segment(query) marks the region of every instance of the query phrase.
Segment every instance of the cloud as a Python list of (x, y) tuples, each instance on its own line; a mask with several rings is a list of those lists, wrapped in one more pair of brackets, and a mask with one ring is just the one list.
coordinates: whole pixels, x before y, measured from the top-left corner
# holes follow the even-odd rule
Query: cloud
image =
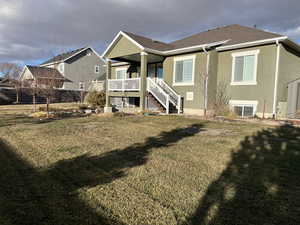
[(69, 49), (91, 45), (101, 52), (120, 30), (130, 31), (164, 41), (174, 40), (188, 35), (219, 26), (236, 23), (251, 26), (255, 25), (259, 28), (290, 35), (293, 39), (300, 39), (299, 25), (300, 21), (300, 5), (298, 0), (277, 1), (269, 0), (229, 0), (223, 1), (209, 0), (132, 0), (35, 0), (0, 0), (0, 60), (15, 60), (30, 61), (50, 57), (55, 53)]

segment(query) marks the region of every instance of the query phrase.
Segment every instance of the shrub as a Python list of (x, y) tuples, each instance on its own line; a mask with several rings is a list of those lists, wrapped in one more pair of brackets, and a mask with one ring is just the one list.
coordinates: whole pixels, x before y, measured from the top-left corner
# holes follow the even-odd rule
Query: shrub
[(88, 108), (88, 106), (84, 104), (80, 104), (79, 106), (78, 104), (78, 109), (81, 110), (89, 109)]
[[(37, 112), (30, 114), (30, 117), (37, 118), (46, 118), (47, 117), (47, 113), (45, 112), (39, 111), (41, 112)], [(53, 118), (53, 114), (50, 114), (49, 117), (52, 118)]]
[(88, 94), (85, 99), (85, 103), (86, 102), (92, 106), (95, 107), (104, 107), (105, 105), (105, 92), (100, 92), (95, 91), (88, 93)]
[[(40, 106), (38, 109), (38, 111), (42, 112), (46, 112), (47, 111), (47, 107), (45, 106)], [(57, 112), (61, 110), (57, 108), (51, 108), (53, 107), (50, 108), (49, 106), (49, 111), (53, 112)]]

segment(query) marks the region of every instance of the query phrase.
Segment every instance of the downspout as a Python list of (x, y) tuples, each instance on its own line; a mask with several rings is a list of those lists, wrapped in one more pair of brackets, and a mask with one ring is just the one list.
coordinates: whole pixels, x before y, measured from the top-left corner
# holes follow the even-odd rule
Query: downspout
[(207, 56), (206, 65), (206, 71), (204, 75), (204, 90), (205, 88), (204, 93), (204, 115), (205, 117), (207, 113), (208, 99), (208, 81), (209, 69), (210, 57), (210, 53), (204, 48), (206, 47), (202, 47), (203, 50)]
[(278, 40), (276, 40), (276, 49), (277, 47), (276, 55), (276, 59), (275, 76), (274, 90), (273, 103), (273, 110), (272, 115), (273, 113), (273, 119), (276, 119), (277, 114), (276, 110), (277, 106), (277, 98), (278, 80), (279, 70), (280, 54), (280, 45)]

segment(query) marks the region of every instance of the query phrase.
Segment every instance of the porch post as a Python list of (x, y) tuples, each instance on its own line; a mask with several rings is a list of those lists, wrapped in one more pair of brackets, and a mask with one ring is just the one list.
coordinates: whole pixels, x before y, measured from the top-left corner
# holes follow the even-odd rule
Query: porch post
[(110, 106), (109, 90), (108, 87), (108, 80), (111, 79), (111, 61), (110, 59), (106, 59), (106, 83), (105, 81), (106, 98), (105, 110), (103, 111), (107, 112), (111, 112), (112, 110)]
[(141, 52), (141, 74), (140, 79), (141, 79), (140, 96), (140, 108), (141, 110), (145, 110), (145, 103), (147, 83), (147, 58), (148, 54), (145, 52)]

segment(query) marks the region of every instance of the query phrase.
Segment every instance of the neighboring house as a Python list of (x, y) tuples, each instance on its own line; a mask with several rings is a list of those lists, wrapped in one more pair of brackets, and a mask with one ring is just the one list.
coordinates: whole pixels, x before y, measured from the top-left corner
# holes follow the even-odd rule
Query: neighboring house
[(85, 47), (69, 52), (58, 55), (48, 60), (40, 65), (40, 67), (45, 67), (54, 68), (58, 70), (64, 77), (71, 81), (66, 83), (65, 82), (61, 89), (70, 90), (82, 90), (101, 89), (102, 86), (105, 79), (105, 70), (103, 66), (105, 64), (103, 60), (92, 47)]
[(1, 77), (0, 78), (0, 89), (3, 88), (14, 88), (14, 86), (9, 78)]
[[(293, 117), (300, 108), (300, 87), (299, 83), (300, 73), (300, 49), (299, 45), (290, 40), (285, 36), (239, 25), (229, 25), (193, 35), (183, 39), (169, 43), (165, 43), (130, 33), (121, 31), (115, 38), (102, 55), (107, 61), (107, 111), (112, 104), (121, 107), (138, 107), (143, 110), (159, 105), (168, 112), (172, 110), (185, 113), (203, 115), (205, 110), (210, 112), (216, 100), (216, 95), (220, 86), (225, 86), (226, 94), (230, 99), (230, 106), (239, 116), (280, 117)], [(292, 86), (290, 82), (298, 83)]]
[(37, 87), (41, 88), (46, 85), (50, 85), (56, 88), (60, 88), (67, 82), (71, 82), (63, 76), (57, 69), (53, 68), (44, 67), (36, 66), (32, 66), (26, 65), (23, 70), (20, 76), (20, 80), (22, 81), (22, 86), (25, 87)]

